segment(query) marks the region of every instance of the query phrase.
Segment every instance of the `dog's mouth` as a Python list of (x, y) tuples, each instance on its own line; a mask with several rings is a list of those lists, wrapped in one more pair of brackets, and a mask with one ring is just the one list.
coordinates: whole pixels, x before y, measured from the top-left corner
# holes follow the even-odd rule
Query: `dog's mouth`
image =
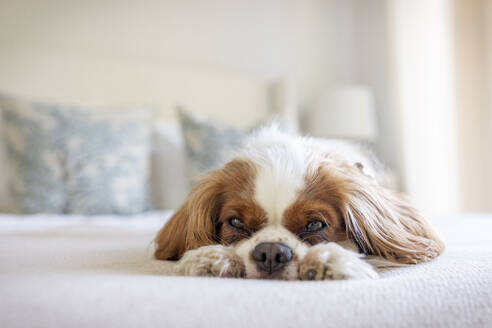
[(297, 280), (299, 276), (298, 267), (299, 267), (297, 262), (292, 262), (280, 270), (272, 272), (265, 271), (261, 270), (255, 265), (250, 266), (250, 268), (245, 274), (245, 278), (250, 279), (273, 280)]
[(259, 275), (258, 279), (275, 280), (287, 280), (289, 279), (285, 276), (284, 272), (275, 272), (271, 274), (265, 272), (261, 272)]

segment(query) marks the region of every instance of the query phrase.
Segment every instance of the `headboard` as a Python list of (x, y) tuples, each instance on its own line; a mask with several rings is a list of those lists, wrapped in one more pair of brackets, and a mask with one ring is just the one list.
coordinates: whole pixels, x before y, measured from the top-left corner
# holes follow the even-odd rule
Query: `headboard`
[(245, 127), (265, 116), (269, 111), (269, 82), (262, 78), (246, 75), (207, 70), (197, 67), (187, 67), (155, 59), (136, 61), (121, 59), (80, 56), (67, 54), (7, 48), (0, 50), (0, 92), (6, 92), (31, 98), (73, 104), (103, 106), (153, 105), (159, 108), (160, 118), (173, 121), (175, 106), (181, 105), (191, 110), (203, 113), (240, 127)]

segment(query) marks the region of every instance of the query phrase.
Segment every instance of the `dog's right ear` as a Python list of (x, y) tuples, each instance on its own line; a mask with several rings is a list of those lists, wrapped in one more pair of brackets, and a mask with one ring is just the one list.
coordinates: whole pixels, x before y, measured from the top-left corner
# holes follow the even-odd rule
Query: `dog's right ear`
[(193, 188), (185, 202), (159, 232), (154, 241), (156, 246), (155, 257), (161, 260), (179, 260), (186, 251), (213, 244), (218, 244), (219, 240), (216, 230), (217, 223), (227, 192), (244, 193), (244, 190), (253, 189), (252, 182), (256, 173), (255, 166), (250, 162), (243, 159), (234, 159), (221, 169), (209, 173), (201, 178)]
[(154, 255), (157, 259), (164, 260), (179, 260), (186, 251), (217, 243), (215, 236), (215, 221), (218, 215), (220, 208), (223, 185), (218, 177), (221, 171), (214, 171), (203, 177), (193, 188), (185, 202), (177, 211), (158, 233), (154, 241), (156, 248)]

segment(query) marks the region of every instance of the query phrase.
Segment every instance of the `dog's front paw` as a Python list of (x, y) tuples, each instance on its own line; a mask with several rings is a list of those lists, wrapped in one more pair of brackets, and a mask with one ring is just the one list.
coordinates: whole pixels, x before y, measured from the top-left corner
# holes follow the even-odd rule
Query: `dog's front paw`
[(310, 249), (299, 265), (299, 278), (302, 280), (329, 280), (377, 278), (378, 276), (375, 270), (368, 264), (361, 259), (359, 254), (353, 252), (345, 249), (336, 243), (327, 243), (325, 244), (319, 244), (312, 247)]
[(183, 256), (177, 263), (174, 269), (175, 273), (179, 275), (196, 276), (231, 277), (243, 277), (245, 270), (244, 265), (240, 258), (236, 255), (234, 253), (231, 248), (218, 245), (214, 245), (210, 246), (206, 246), (186, 252)]

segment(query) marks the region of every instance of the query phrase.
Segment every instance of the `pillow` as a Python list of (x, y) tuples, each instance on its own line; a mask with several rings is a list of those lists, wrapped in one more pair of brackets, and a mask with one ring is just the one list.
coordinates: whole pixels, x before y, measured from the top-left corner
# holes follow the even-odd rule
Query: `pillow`
[(151, 184), (153, 205), (159, 209), (174, 209), (179, 207), (185, 199), (188, 191), (188, 185), (186, 176), (185, 153), (183, 140), (180, 129), (178, 125), (165, 122), (158, 122), (154, 127), (152, 135), (151, 178)]
[(6, 176), (5, 172), (6, 172), (5, 162), (4, 149), (2, 139), (2, 115), (0, 115), (0, 211), (3, 209), (7, 208), (7, 204), (9, 203), (7, 195), (6, 184)]
[(237, 128), (200, 117), (196, 114), (192, 114), (181, 108), (176, 111), (180, 122), (185, 146), (187, 175), (188, 181), (191, 185), (195, 184), (202, 174), (217, 168), (221, 166), (226, 154), (243, 143), (247, 137), (262, 127), (273, 123), (277, 125), (281, 131), (295, 133), (288, 127), (295, 126), (288, 122), (285, 118), (278, 116), (274, 116), (256, 124), (249, 129), (244, 131)]
[(7, 188), (10, 205), (8, 210), (19, 213), (69, 213), (89, 215), (104, 214), (131, 214), (149, 209), (149, 175), (150, 139), (152, 112), (146, 108), (123, 112), (59, 106), (51, 104), (32, 102), (6, 97), (0, 97), (0, 106), (3, 118), (3, 138), (5, 150), (7, 178)]

